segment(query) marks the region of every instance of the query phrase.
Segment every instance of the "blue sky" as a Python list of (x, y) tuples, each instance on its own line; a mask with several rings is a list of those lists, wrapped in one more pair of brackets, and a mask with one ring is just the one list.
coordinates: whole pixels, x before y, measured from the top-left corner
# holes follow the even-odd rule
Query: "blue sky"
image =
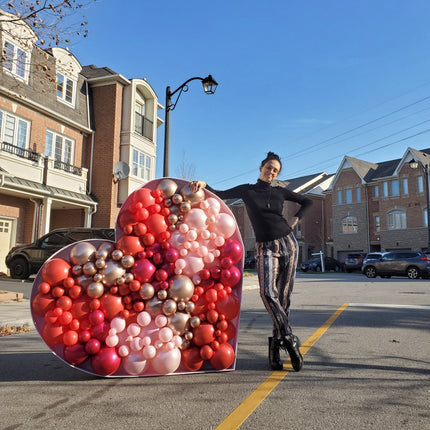
[[(214, 96), (205, 95), (198, 80), (190, 83), (188, 92), (183, 94), (171, 116), (170, 133), (170, 176), (175, 177), (181, 164), (193, 165), (195, 176), (220, 189), (257, 180), (259, 173), (258, 168), (267, 151), (276, 151), (283, 159), (283, 168), (279, 180), (325, 171), (333, 174), (345, 155), (375, 162), (401, 157), (408, 146), (421, 149), (430, 147), (430, 25), (430, 2), (426, 0), (344, 0), (260, 1), (224, 0), (210, 2), (207, 11), (202, 1), (152, 0), (98, 0), (84, 12), (88, 21), (89, 37), (74, 42), (70, 49), (83, 65), (106, 66), (128, 78), (146, 78), (157, 94), (161, 104), (165, 105), (165, 89), (167, 85), (174, 89), (191, 77), (212, 75), (220, 83)], [(162, 177), (164, 126), (158, 128), (157, 177)], [(164, 110), (158, 114), (164, 119)]]

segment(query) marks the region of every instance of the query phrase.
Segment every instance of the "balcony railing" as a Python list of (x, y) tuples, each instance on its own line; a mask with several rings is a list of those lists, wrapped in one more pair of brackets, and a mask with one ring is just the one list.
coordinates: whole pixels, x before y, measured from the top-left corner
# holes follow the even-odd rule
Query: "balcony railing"
[(54, 160), (54, 168), (60, 170), (79, 176), (82, 176), (82, 168), (60, 161), (56, 160)]
[(147, 138), (152, 141), (153, 139), (153, 122), (139, 113), (135, 111), (135, 132)]
[(28, 159), (35, 162), (38, 162), (41, 156), (39, 153), (26, 149), (5, 142), (1, 142), (1, 150), (8, 153), (13, 154), (20, 157)]

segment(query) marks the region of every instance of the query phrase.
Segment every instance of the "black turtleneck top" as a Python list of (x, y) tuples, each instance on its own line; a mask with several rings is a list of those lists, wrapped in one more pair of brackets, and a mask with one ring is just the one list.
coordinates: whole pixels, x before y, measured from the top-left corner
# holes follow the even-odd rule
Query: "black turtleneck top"
[(293, 231), (287, 221), (283, 216), (283, 205), (284, 201), (290, 201), (295, 202), (301, 205), (295, 216), (301, 219), (305, 211), (312, 205), (312, 201), (306, 197), (279, 186), (271, 186), (270, 183), (258, 179), (257, 184), (244, 184), (222, 191), (213, 189), (208, 185), (205, 187), (222, 199), (241, 198), (244, 202), (253, 228), (255, 233), (257, 242), (266, 242), (278, 239), (287, 235)]

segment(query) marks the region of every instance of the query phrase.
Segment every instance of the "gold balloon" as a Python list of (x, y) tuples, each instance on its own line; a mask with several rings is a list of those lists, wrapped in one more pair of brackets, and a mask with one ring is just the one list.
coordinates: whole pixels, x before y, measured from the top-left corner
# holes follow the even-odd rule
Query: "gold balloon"
[(164, 204), (166, 207), (170, 207), (172, 204), (172, 200), (169, 198), (165, 200)]
[(189, 301), (186, 305), (186, 311), (190, 313), (194, 312), (195, 307), (195, 303), (191, 301)]
[(132, 273), (128, 272), (125, 275), (125, 282), (128, 283), (129, 283), (134, 280), (134, 275)]
[(88, 296), (92, 298), (97, 298), (101, 297), (104, 293), (104, 287), (102, 283), (100, 282), (93, 282), (89, 284), (86, 291)]
[(168, 217), (168, 222), (171, 224), (176, 224), (176, 223), (178, 220), (178, 216), (175, 214), (170, 214)]
[(160, 300), (165, 300), (167, 297), (167, 291), (162, 289), (158, 291), (157, 295)]
[(147, 300), (154, 298), (155, 290), (152, 284), (148, 283), (144, 283), (141, 287), (139, 293), (142, 299)]
[(120, 265), (120, 263), (110, 260), (109, 260), (106, 265), (104, 269), (101, 272), (103, 276), (103, 283), (108, 286), (112, 286), (116, 281), (119, 278), (123, 277), (125, 273), (125, 269)]
[(191, 316), (187, 313), (180, 312), (176, 312), (174, 315), (169, 318), (168, 326), (174, 331), (174, 334), (178, 335), (182, 335), (188, 331), (189, 327), (188, 322)]
[(125, 284), (125, 277), (123, 276), (121, 277), (119, 277), (116, 281), (117, 285), (121, 285)]
[(176, 224), (171, 224), (173, 225), (169, 225), (169, 230), (171, 231), (175, 231), (176, 229)]
[(96, 251), (96, 249), (90, 242), (83, 241), (78, 243), (74, 245), (70, 252), (70, 261), (75, 265), (83, 265), (89, 261), (93, 258)]
[(180, 191), (181, 195), (183, 196), (184, 200), (188, 201), (192, 204), (197, 203), (205, 199), (205, 194), (203, 189), (201, 189), (195, 193), (193, 193), (189, 185), (190, 184), (187, 184), (182, 187)]
[(87, 275), (82, 274), (75, 279), (77, 285), (82, 286), (80, 287), (86, 288), (92, 281), (93, 283), (93, 278), (91, 277), (85, 276)]
[(172, 202), (176, 205), (180, 205), (183, 201), (183, 196), (180, 194), (174, 194), (172, 198)]
[(179, 217), (180, 213), (180, 209), (179, 206), (175, 205), (172, 205), (170, 208), (171, 214), (173, 214)]
[(172, 279), (170, 285), (168, 289), (168, 296), (177, 302), (181, 301), (188, 302), (191, 298), (194, 293), (194, 285), (191, 279), (184, 275), (175, 275)]
[(103, 278), (102, 274), (98, 272), (99, 273), (96, 273), (93, 277), (93, 281), (96, 282), (102, 282)]
[(83, 273), (88, 276), (93, 276), (96, 272), (97, 274), (97, 269), (93, 262), (88, 262), (84, 264), (82, 268), (83, 269)]
[(100, 249), (96, 251), (95, 256), (96, 259), (101, 259), (105, 260), (109, 255), (108, 250), (104, 249)]
[(115, 244), (112, 242), (103, 242), (102, 245), (101, 243), (97, 249), (99, 251), (101, 251), (106, 250), (108, 253), (108, 255), (112, 253), (112, 252), (115, 248)]
[(72, 267), (72, 274), (76, 276), (78, 276), (82, 275), (82, 266), (80, 265), (76, 265)]
[(170, 179), (164, 179), (158, 184), (157, 189), (161, 190), (163, 194), (163, 196), (167, 199), (173, 196), (177, 190), (179, 188), (178, 187), (177, 183)]
[(158, 299), (157, 297), (154, 297), (145, 304), (145, 309), (150, 315), (154, 317), (159, 314), (161, 313), (162, 307), (163, 302), (159, 300)]
[(199, 317), (195, 316), (193, 316), (190, 320), (190, 325), (192, 328), (196, 328), (200, 326), (201, 322)]
[(121, 266), (127, 269), (133, 267), (135, 260), (133, 256), (129, 255), (126, 255), (121, 258)]
[(179, 303), (178, 301), (177, 307), (179, 311), (181, 311), (185, 310), (186, 306), (186, 303), (182, 301), (180, 301)]
[(176, 303), (174, 300), (168, 299), (170, 300), (165, 300), (162, 306), (163, 313), (167, 316), (172, 315), (176, 313), (177, 307)]
[(95, 261), (95, 266), (97, 269), (101, 269), (105, 267), (106, 263), (106, 261), (107, 260), (100, 258)]
[(181, 212), (185, 213), (190, 211), (191, 209), (191, 204), (187, 201), (185, 202), (183, 202), (180, 206), (180, 208)]
[(191, 332), (186, 332), (184, 336), (184, 337), (186, 341), (191, 341), (193, 338), (193, 333)]
[(124, 255), (122, 251), (118, 249), (117, 249), (113, 251), (112, 252), (112, 256), (111, 254), (112, 259), (118, 261), (116, 260), (121, 260), (121, 259), (123, 256)]

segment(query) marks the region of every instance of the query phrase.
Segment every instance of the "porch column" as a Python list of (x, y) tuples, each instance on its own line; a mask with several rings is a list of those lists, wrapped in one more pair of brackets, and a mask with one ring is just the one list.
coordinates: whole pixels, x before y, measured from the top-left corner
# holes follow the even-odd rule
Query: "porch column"
[(40, 236), (44, 235), (45, 234), (50, 231), (50, 221), (51, 215), (52, 199), (50, 198), (44, 198), (43, 201), (43, 212), (42, 217), (43, 219), (41, 227), (42, 230)]

